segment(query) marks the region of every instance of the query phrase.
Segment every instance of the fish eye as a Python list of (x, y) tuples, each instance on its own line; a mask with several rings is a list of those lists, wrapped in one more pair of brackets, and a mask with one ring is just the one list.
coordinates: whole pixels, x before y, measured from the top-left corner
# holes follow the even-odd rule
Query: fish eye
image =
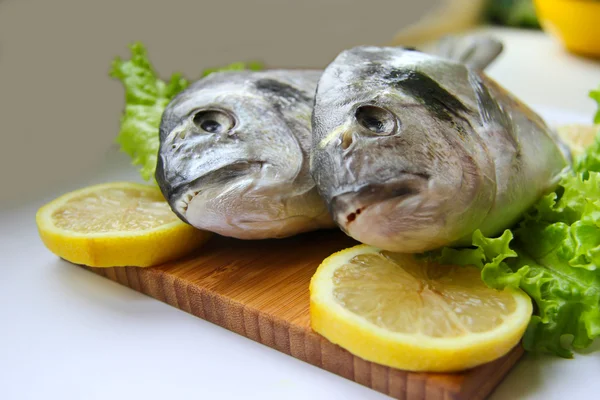
[(378, 135), (390, 135), (395, 131), (396, 125), (396, 120), (393, 114), (389, 111), (381, 107), (366, 105), (358, 108), (355, 113), (356, 120), (361, 126)]
[(200, 129), (209, 133), (223, 133), (229, 131), (234, 126), (235, 122), (232, 116), (223, 111), (217, 110), (204, 110), (196, 113), (193, 119), (194, 124)]

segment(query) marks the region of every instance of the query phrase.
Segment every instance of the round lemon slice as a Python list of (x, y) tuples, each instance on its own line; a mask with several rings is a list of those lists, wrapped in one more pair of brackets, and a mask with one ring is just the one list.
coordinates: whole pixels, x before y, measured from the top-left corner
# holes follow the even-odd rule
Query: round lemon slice
[(181, 221), (172, 211), (158, 188), (147, 185), (125, 182), (114, 182), (87, 187), (61, 196), (40, 208), (35, 216), (39, 233), (45, 246), (56, 255), (73, 263), (94, 267), (116, 267), (125, 266), (148, 267), (177, 259), (196, 249), (209, 239), (211, 234), (194, 228)]
[(331, 255), (321, 264), (312, 278), (310, 286), (310, 315), (313, 330), (357, 356), (369, 361), (399, 369), (415, 371), (447, 372), (463, 370), (483, 364), (503, 356), (519, 343), (532, 314), (531, 299), (522, 290), (508, 289), (501, 291), (489, 288), (482, 282), (479, 269), (472, 267), (440, 265), (418, 261), (411, 256), (385, 252), (366, 245), (360, 245)]
[(586, 150), (586, 148), (593, 144), (597, 134), (600, 134), (600, 125), (569, 124), (557, 127), (556, 132), (570, 148), (574, 156), (578, 156)]

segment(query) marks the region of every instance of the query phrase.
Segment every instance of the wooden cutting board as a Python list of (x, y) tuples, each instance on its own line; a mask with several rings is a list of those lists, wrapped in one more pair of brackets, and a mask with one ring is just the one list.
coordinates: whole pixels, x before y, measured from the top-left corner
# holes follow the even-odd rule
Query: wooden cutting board
[(349, 353), (311, 330), (309, 311), (309, 281), (322, 260), (336, 251), (357, 244), (341, 232), (333, 230), (300, 235), (289, 239), (260, 241), (244, 241), (215, 237), (195, 254), (179, 261), (152, 268), (86, 268), (98, 274), (251, 339), (304, 361), (398, 399), (448, 400), (453, 399), (485, 399), (524, 353), (520, 345), (514, 348), (508, 355), (491, 363), (458, 374), (416, 373), (398, 370), (366, 361)]

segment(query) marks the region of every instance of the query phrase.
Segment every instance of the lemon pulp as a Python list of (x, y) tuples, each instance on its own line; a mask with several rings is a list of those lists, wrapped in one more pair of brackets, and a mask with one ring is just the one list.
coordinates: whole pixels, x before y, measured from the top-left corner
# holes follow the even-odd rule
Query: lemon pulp
[(210, 238), (211, 233), (199, 230), (183, 222), (173, 213), (157, 187), (127, 182), (114, 182), (87, 187), (63, 195), (40, 208), (36, 216), (36, 221), (42, 241), (51, 252), (68, 261), (93, 267), (113, 267), (128, 266), (147, 267), (174, 260), (183, 256), (198, 248)]
[(388, 331), (424, 335), (431, 337), (453, 337), (460, 336), (473, 332), (484, 332), (501, 325), (503, 318), (513, 313), (517, 304), (509, 293), (496, 291), (487, 287), (481, 279), (479, 270), (474, 267), (465, 267), (434, 265), (423, 265), (405, 260), (400, 268), (392, 254), (386, 253), (357, 255), (334, 272), (334, 297), (343, 307)]
[(170, 223), (178, 221), (177, 216), (172, 212), (159, 191), (148, 189), (144, 190), (120, 187), (107, 187), (94, 192), (82, 194), (71, 199), (52, 213), (52, 218), (57, 228), (83, 233), (128, 232), (152, 229)]

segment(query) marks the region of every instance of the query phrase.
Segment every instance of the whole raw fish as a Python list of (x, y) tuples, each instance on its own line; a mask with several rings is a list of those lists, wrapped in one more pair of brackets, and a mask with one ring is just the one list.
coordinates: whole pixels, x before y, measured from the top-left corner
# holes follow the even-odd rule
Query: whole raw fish
[(183, 220), (196, 227), (222, 235), (244, 239), (279, 238), (317, 229), (335, 227), (309, 173), (309, 152), (311, 141), (310, 120), (315, 90), (321, 71), (307, 70), (270, 70), (266, 71), (229, 71), (213, 73), (195, 83), (174, 98), (163, 113), (160, 129), (160, 146), (155, 178), (174, 212)]
[(557, 136), (538, 115), (481, 71), (485, 63), (460, 61), (395, 47), (360, 46), (340, 53), (326, 68), (319, 81), (312, 118), (313, 142), (311, 157), (311, 173), (336, 222), (347, 234), (364, 243), (394, 252), (420, 252), (448, 245), (468, 245), (475, 230), (480, 228), (485, 235), (496, 234), (515, 223), (525, 211), (544, 194), (555, 188), (560, 176), (570, 165), (570, 155)]

